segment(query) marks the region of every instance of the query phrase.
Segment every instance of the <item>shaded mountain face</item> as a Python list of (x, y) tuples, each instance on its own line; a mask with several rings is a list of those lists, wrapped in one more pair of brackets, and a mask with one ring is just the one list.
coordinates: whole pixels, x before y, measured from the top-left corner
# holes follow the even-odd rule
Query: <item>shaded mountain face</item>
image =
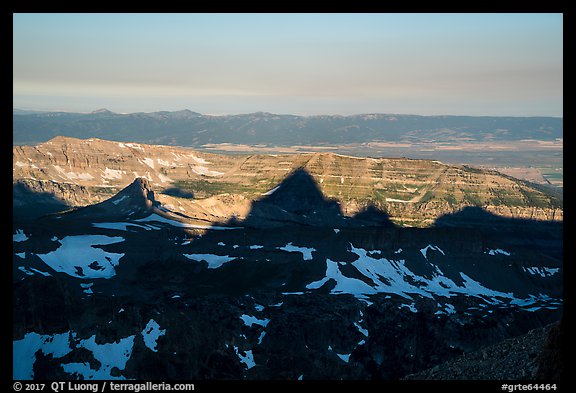
[[(77, 379), (353, 379), (399, 379), (466, 353), (554, 322), (562, 316), (563, 243), (561, 222), (505, 218), (478, 208), (443, 216), (428, 228), (397, 227), (377, 206), (369, 206), (352, 216), (344, 214), (341, 204), (326, 196), (311, 172), (301, 169), (292, 172), (255, 202), (244, 216), (204, 222), (160, 203), (150, 181), (138, 178), (116, 195), (100, 203), (30, 221), (13, 221), (14, 378)], [(490, 225), (462, 225), (476, 217)]]
[(13, 115), (13, 144), (34, 144), (47, 141), (59, 135), (81, 138), (85, 135), (122, 142), (128, 141), (181, 146), (197, 146), (217, 143), (254, 144), (265, 144), (274, 146), (364, 143), (371, 141), (414, 141), (419, 140), (452, 141), (456, 140), (477, 141), (506, 141), (527, 139), (552, 140), (563, 137), (563, 119), (547, 117), (484, 117), (462, 116), (428, 116), (385, 114), (370, 114), (346, 116), (305, 116), (281, 115), (261, 112), (248, 114), (223, 116), (209, 116), (190, 111), (117, 114), (104, 109), (87, 114), (58, 112), (30, 113), (14, 110)]

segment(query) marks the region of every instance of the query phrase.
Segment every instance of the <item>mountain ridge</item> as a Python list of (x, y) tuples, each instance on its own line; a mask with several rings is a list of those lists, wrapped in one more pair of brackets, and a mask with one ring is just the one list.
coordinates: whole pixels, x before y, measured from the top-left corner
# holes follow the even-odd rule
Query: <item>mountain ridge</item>
[(129, 141), (135, 142), (198, 147), (203, 145), (227, 143), (278, 146), (313, 145), (364, 143), (379, 141), (410, 142), (419, 141), (451, 142), (460, 141), (515, 141), (530, 139), (551, 141), (563, 136), (563, 118), (548, 117), (463, 116), (453, 115), (430, 116), (393, 114), (324, 115), (306, 116), (260, 112), (234, 115), (205, 115), (185, 109), (180, 111), (141, 112), (122, 114), (111, 112), (84, 113), (62, 112), (28, 113), (13, 110), (13, 143), (17, 145), (34, 144), (46, 141), (59, 134), (74, 137), (83, 137), (87, 135), (124, 142)]

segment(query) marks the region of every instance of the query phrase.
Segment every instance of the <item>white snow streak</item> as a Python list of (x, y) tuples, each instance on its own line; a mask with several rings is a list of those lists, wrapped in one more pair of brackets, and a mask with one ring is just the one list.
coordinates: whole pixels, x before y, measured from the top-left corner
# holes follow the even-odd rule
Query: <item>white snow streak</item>
[(281, 187), (279, 186), (276, 187), (262, 194), (263, 196), (267, 196), (271, 195)]
[(499, 249), (490, 249), (488, 252), (489, 255), (493, 256), (499, 254), (506, 255), (504, 256), (509, 256), (511, 255), (510, 252), (508, 252), (498, 248)]
[(125, 195), (120, 198), (116, 200), (112, 201), (113, 204), (118, 205), (119, 203), (129, 197), (126, 195)]
[(427, 255), (428, 249), (436, 250), (443, 254), (444, 255), (446, 254), (437, 246), (429, 245), (422, 249), (420, 249), (420, 251), (424, 257), (425, 258), (427, 259)]
[(224, 227), (216, 226), (200, 225), (196, 225), (184, 223), (161, 216), (155, 213), (154, 213), (149, 216), (138, 220), (133, 220), (136, 222), (157, 222), (166, 223), (172, 225), (172, 226), (188, 228), (201, 229), (218, 230), (222, 230), (239, 229), (239, 227)]

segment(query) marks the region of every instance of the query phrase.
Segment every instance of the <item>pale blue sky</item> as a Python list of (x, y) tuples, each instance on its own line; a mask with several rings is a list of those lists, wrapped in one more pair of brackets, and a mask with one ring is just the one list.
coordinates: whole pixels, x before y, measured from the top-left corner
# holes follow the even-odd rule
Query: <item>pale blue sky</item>
[(232, 114), (262, 111), (308, 115), (323, 114), (389, 113), (536, 116), (563, 116), (563, 14), (14, 14), (13, 19), (13, 104), (15, 108), (46, 110), (89, 111), (104, 107), (117, 112), (126, 112), (188, 109), (207, 114)]

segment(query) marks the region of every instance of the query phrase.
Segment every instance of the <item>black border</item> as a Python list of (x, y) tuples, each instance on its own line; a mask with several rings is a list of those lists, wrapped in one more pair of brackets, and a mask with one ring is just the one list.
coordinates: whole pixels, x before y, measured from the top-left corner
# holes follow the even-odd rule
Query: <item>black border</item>
[(294, 1), (284, 2), (248, 2), (244, 1), (224, 2), (209, 1), (196, 2), (179, 0), (149, 1), (120, 1), (102, 0), (91, 2), (73, 1), (11, 0), (10, 9), (14, 12), (63, 13), (76, 12), (91, 12), (95, 13), (126, 12), (152, 13), (159, 12), (210, 12), (221, 13), (235, 12), (239, 13), (256, 12), (293, 12), (300, 13), (311, 12), (332, 13), (391, 12), (424, 13), (449, 12), (508, 13), (560, 13), (566, 11), (571, 0), (467, 0), (411, 0), (379, 1), (371, 0), (340, 2), (334, 1), (298, 2)]
[[(436, 13), (440, 12), (459, 13), (562, 13), (564, 20), (564, 37), (573, 37), (572, 10), (573, 0), (499, 0), (469, 1), (464, 0), (434, 1), (394, 1), (332, 2), (300, 4), (293, 2), (270, 2), (263, 4), (240, 2), (223, 3), (217, 2), (164, 1), (160, 2), (123, 2), (104, 0), (93, 2), (72, 2), (32, 0), (8, 0), (3, 6), (9, 9), (2, 15), (2, 46), (6, 54), (12, 44), (12, 13), (80, 13), (143, 12), (147, 13), (166, 12), (322, 12), (379, 12)], [(372, 389), (396, 392), (407, 390), (423, 391), (462, 392), (469, 389), (487, 392), (502, 391), (502, 383), (518, 384), (523, 382), (511, 381), (164, 381), (173, 383), (195, 383), (195, 392), (201, 393), (226, 389), (246, 389), (250, 391), (267, 391), (276, 388), (283, 388), (317, 392), (343, 389), (350, 390), (365, 390)], [(12, 377), (12, 324), (13, 320), (12, 273), (12, 252), (3, 260), (1, 277), (5, 282), (0, 284), (2, 307), (5, 317), (1, 323), (0, 348), (2, 364), (11, 365), (0, 370), (0, 386), (14, 392)], [(576, 277), (573, 272), (571, 255), (565, 255), (564, 274), (564, 330), (569, 333), (576, 332), (572, 321), (574, 285), (571, 279)], [(572, 193), (571, 168), (564, 160), (564, 200), (570, 202)], [(569, 202), (564, 209), (564, 223), (568, 222), (568, 230), (564, 230), (565, 244), (574, 239), (570, 224), (573, 219)], [(564, 134), (564, 146), (570, 149), (573, 145), (573, 126), (572, 116), (563, 116), (569, 123), (563, 127), (569, 131)], [(568, 369), (566, 361), (573, 348), (572, 334), (564, 334), (564, 370)], [(550, 392), (566, 391), (568, 387), (576, 384), (567, 378), (559, 382), (547, 381), (543, 383), (556, 383), (557, 389)], [(7, 187), (12, 155), (7, 151), (3, 156)], [(569, 50), (564, 50), (564, 66), (569, 70), (574, 70)], [(12, 250), (12, 243), (7, 233), (5, 250)], [(565, 94), (564, 107), (572, 108)], [(569, 248), (565, 248), (565, 254), (572, 252)], [(566, 233), (573, 237), (566, 239)], [(8, 206), (12, 207), (11, 197)], [(8, 229), (12, 225), (3, 225)], [(525, 381), (532, 384), (537, 381)], [(50, 391), (48, 385), (44, 391)]]

